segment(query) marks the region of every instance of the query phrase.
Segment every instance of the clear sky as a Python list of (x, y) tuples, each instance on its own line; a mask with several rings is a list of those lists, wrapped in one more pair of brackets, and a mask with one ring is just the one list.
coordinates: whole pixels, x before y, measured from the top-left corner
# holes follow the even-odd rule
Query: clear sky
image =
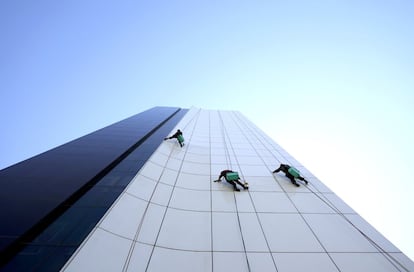
[(64, 0), (60, 1), (0, 0), (0, 123), (1, 127), (0, 156), (0, 169), (45, 151), (154, 106), (199, 107), (209, 109), (238, 110), (273, 138), (406, 254), (414, 260), (414, 188), (412, 172), (414, 158), (414, 2), (409, 0), (341, 1), (233, 1), (229, 0), (211, 1)]

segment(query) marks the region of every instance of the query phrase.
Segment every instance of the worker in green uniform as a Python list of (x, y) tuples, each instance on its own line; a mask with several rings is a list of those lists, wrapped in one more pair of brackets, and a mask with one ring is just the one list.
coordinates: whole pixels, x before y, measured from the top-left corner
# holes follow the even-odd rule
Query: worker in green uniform
[(248, 183), (243, 183), (241, 182), (237, 172), (235, 172), (231, 170), (222, 170), (217, 180), (213, 181), (216, 182), (221, 182), (221, 179), (224, 177), (226, 181), (232, 185), (233, 185), (234, 191), (240, 191), (237, 187), (236, 183), (243, 187), (243, 189), (248, 189)]
[(181, 147), (183, 147), (184, 143), (184, 140), (182, 131), (179, 129), (177, 129), (177, 130), (172, 136), (164, 138), (164, 140), (166, 140), (176, 138)]
[(273, 173), (277, 173), (277, 172), (281, 171), (291, 180), (292, 184), (296, 185), (297, 187), (301, 186), (296, 182), (295, 178), (296, 178), (305, 182), (305, 184), (308, 184), (308, 181), (300, 175), (300, 171), (295, 168), (287, 164), (280, 164), (279, 168), (273, 171)]

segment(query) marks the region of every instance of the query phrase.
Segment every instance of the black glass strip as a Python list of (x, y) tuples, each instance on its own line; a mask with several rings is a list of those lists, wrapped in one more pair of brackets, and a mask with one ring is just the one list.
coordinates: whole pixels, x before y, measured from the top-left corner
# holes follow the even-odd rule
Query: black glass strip
[[(81, 177), (91, 177), (91, 169), (95, 170), (95, 175), (82, 185), (68, 197), (60, 200), (60, 204), (54, 206), (53, 211), (39, 221), (30, 229), (29, 234), (25, 233), (16, 238), (1, 229), (0, 238), (8, 246), (2, 253), (2, 264), (8, 263), (4, 268), (13, 269), (20, 266), (24, 263), (30, 264), (32, 256), (37, 255), (39, 259), (48, 259), (49, 250), (37, 250), (35, 255), (27, 248), (36, 247), (57, 248), (58, 251), (65, 252), (62, 248), (76, 248), (127, 185), (158, 146), (162, 140), (177, 123), (187, 111), (174, 108), (157, 107), (102, 129), (57, 148), (60, 152), (54, 150), (41, 154), (44, 158), (50, 155), (50, 159), (59, 159), (55, 154), (77, 157), (79, 160), (75, 164), (72, 159), (66, 166), (70, 169), (60, 169), (60, 176), (68, 174), (75, 184), (78, 177), (77, 167), (89, 170), (87, 175)], [(12, 166), (0, 172), (0, 183), (4, 183), (6, 176), (10, 182), (10, 177), (24, 177), (34, 183), (43, 179), (58, 186), (62, 182), (58, 180), (54, 174), (46, 173), (50, 168), (46, 167), (35, 175), (33, 171), (27, 176), (18, 173)], [(62, 191), (69, 189), (64, 186), (48, 192), (47, 187), (43, 187), (43, 195), (39, 189), (31, 192), (47, 199), (50, 194), (55, 194), (55, 190)], [(30, 204), (20, 198), (22, 194), (21, 189), (14, 191), (14, 197), (21, 201), (25, 213), (30, 213), (30, 207), (25, 205)], [(31, 161), (37, 156), (22, 163), (30, 170), (40, 160)], [(122, 146), (121, 153), (119, 148), (99, 149), (99, 146), (112, 146), (108, 143), (115, 143), (118, 147)], [(19, 224), (20, 222), (13, 222), (17, 228), (23, 229)], [(84, 163), (93, 164), (93, 167), (84, 167)], [(112, 158), (111, 162), (106, 161), (101, 157)], [(4, 208), (0, 213), (0, 221), (4, 214)], [(78, 158), (88, 157), (87, 161)], [(25, 167), (18, 164), (20, 170)], [(13, 255), (17, 255), (11, 260), (7, 262)], [(60, 165), (57, 161), (53, 166)], [(90, 148), (92, 142), (95, 148)], [(115, 153), (119, 155), (113, 159)], [(100, 169), (95, 164), (101, 165)], [(2, 173), (7, 171), (9, 175)], [(10, 172), (16, 174), (10, 176)], [(57, 253), (49, 253), (53, 256)], [(55, 177), (50, 179), (44, 177)], [(59, 219), (54, 221), (59, 215)], [(7, 238), (12, 238), (10, 242)], [(96, 152), (100, 150), (104, 152)]]

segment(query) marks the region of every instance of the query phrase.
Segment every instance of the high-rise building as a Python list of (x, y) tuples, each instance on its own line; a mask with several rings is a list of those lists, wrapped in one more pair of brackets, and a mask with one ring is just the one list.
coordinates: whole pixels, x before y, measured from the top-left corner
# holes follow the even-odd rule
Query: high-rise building
[[(348, 206), (311, 173), (270, 138), (238, 112), (211, 110), (156, 107), (97, 131), (0, 171), (0, 243), (2, 271), (141, 271), (402, 271), (414, 271), (414, 263)], [(242, 181), (249, 181), (249, 190), (237, 185), (240, 191), (234, 191), (232, 185), (226, 181), (214, 182), (225, 168), (237, 172)], [(281, 172), (272, 173), (282, 163), (295, 167), (310, 184), (298, 179), (298, 188)], [(182, 148), (175, 138), (163, 140), (174, 133), (178, 128), (183, 132), (184, 142)]]

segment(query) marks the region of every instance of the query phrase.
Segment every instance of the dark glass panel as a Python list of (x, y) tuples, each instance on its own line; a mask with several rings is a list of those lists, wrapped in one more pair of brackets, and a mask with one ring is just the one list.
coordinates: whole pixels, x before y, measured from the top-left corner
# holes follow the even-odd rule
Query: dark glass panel
[(22, 250), (9, 262), (5, 266), (1, 268), (1, 271), (5, 272), (5, 271), (9, 272), (22, 271), (36, 271), (36, 267), (37, 267), (53, 253), (55, 249), (54, 247), (36, 246), (29, 245)]
[(92, 230), (105, 213), (109, 207), (96, 207), (92, 208), (84, 208), (85, 216), (79, 221), (77, 223), (70, 234), (66, 236), (63, 242), (64, 245), (79, 246), (84, 239)]
[(72, 247), (68, 246), (64, 247), (48, 246), (30, 246), (32, 245), (26, 247), (21, 251), (6, 265), (0, 269), (5, 272), (28, 271), (58, 271), (67, 260), (75, 251), (77, 247)]
[[(16, 196), (22, 188), (34, 188), (34, 192), (40, 188), (44, 190), (35, 194), (43, 196), (39, 203), (43, 201), (54, 207), (66, 199), (77, 190), (82, 191), (97, 182), (99, 177), (101, 181), (84, 194), (77, 202), (52, 223), (27, 246), (8, 263), (7, 267), (16, 267), (23, 263), (27, 263), (29, 268), (42, 267), (53, 255), (53, 265), (43, 267), (47, 271), (48, 267), (62, 267), (70, 255), (65, 248), (51, 247), (51, 245), (65, 245), (76, 246), (68, 248), (71, 253), (82, 241), (120, 194), (125, 186), (129, 183), (162, 140), (185, 114), (187, 110), (181, 110), (143, 142), (137, 139), (146, 135), (177, 109), (174, 108), (155, 108), (127, 119), (28, 160), (31, 164), (24, 172), (25, 166), (17, 165), (9, 171), (0, 171), (0, 183), (9, 182), (12, 177), (23, 185), (15, 193), (10, 195)], [(22, 206), (18, 210), (24, 214), (32, 214), (30, 209), (37, 209), (38, 202), (35, 206), (28, 200), (37, 198), (28, 194), (26, 199), (14, 200)], [(116, 162), (119, 166), (103, 176), (104, 169), (110, 169)], [(11, 239), (1, 239), (3, 250), (9, 243)], [(3, 210), (0, 214), (0, 221), (7, 214)], [(39, 212), (35, 211), (34, 216), (39, 216)], [(124, 143), (129, 143), (129, 147), (125, 147)], [(27, 182), (27, 176), (33, 181)], [(23, 226), (29, 224), (24, 221)]]
[(109, 207), (124, 189), (124, 186), (99, 186), (97, 185), (92, 188), (76, 202), (73, 206), (90, 207)]
[(48, 258), (46, 259), (36, 267), (36, 271), (49, 272), (54, 272), (59, 271), (62, 267), (62, 266), (70, 257), (76, 250), (77, 247), (66, 246), (64, 247), (56, 247), (51, 250), (52, 251)]

